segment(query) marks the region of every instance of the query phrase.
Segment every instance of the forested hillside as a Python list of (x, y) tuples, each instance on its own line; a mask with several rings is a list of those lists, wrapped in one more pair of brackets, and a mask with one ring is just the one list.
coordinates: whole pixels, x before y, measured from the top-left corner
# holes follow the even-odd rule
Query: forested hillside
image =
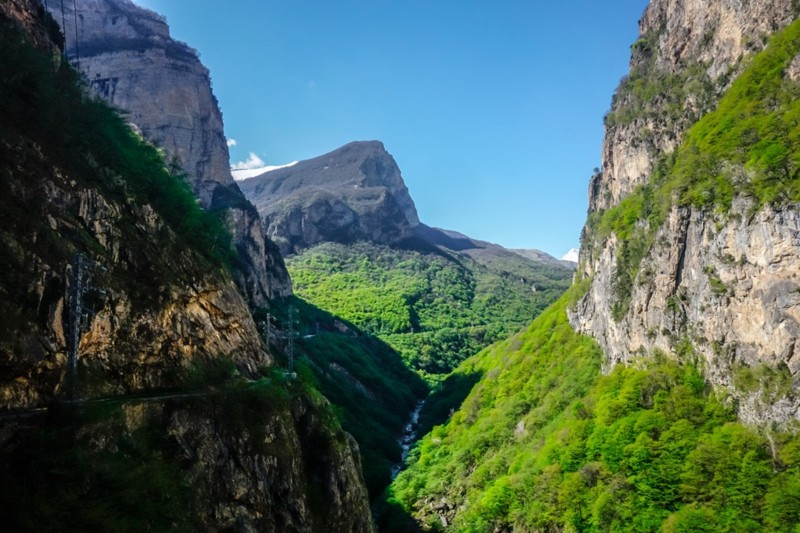
[(408, 527), (406, 511), (425, 529), (455, 531), (533, 530), (616, 531), (794, 531), (800, 520), (800, 444), (791, 431), (749, 428), (738, 422), (729, 398), (714, 391), (693, 364), (680, 365), (662, 353), (638, 360), (631, 366), (617, 366), (609, 376), (600, 374), (601, 351), (595, 342), (572, 331), (565, 311), (580, 289), (574, 288), (523, 332), (494, 346), (463, 363), (454, 373), (465, 376), (478, 375), (481, 379), (447, 424), (434, 428), (411, 453), (408, 469), (392, 484), (381, 524), (386, 531), (404, 531)]
[[(299, 298), (274, 301), (268, 316), (263, 311), (256, 314), (271, 345), (277, 352), (285, 354), (288, 349), (289, 323), (292, 323), (294, 368), (302, 380), (313, 383), (333, 405), (334, 410), (344, 429), (354, 436), (359, 445), (365, 481), (371, 497), (379, 496), (391, 480), (391, 470), (401, 464), (401, 451), (398, 442), (409, 415), (428, 392), (428, 388), (422, 379), (406, 367), (399, 355), (393, 348), (378, 338), (364, 332), (354, 325)], [(285, 355), (279, 359), (279, 365), (285, 368), (290, 364)]]
[(480, 262), (467, 255), (444, 249), (429, 248), (426, 252), (363, 242), (352, 245), (325, 243), (288, 258), (287, 262), (297, 294), (318, 306), (351, 321), (366, 332), (377, 336), (397, 350), (408, 366), (433, 383), (441, 379), (464, 359), (486, 346), (519, 330), (563, 292), (571, 279), (571, 271), (563, 267), (537, 263), (518, 257), (495, 259), (496, 263)]

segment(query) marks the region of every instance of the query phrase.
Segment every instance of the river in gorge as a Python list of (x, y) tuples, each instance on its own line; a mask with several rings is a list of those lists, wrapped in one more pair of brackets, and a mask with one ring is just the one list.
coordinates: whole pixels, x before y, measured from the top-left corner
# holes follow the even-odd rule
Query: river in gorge
[(401, 448), (401, 458), (400, 462), (392, 467), (391, 478), (394, 479), (404, 467), (406, 459), (412, 447), (417, 442), (417, 433), (419, 417), (422, 410), (425, 404), (425, 400), (421, 400), (416, 405), (403, 429), (403, 433), (398, 441)]

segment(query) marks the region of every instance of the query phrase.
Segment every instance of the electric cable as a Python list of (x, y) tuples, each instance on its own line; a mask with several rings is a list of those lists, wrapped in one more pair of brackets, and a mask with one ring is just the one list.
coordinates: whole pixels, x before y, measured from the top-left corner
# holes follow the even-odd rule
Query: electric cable
[(74, 43), (75, 53), (75, 60), (77, 66), (80, 60), (79, 46), (78, 25), (78, 14), (76, 4), (76, 0), (73, 0), (74, 21), (75, 25)]

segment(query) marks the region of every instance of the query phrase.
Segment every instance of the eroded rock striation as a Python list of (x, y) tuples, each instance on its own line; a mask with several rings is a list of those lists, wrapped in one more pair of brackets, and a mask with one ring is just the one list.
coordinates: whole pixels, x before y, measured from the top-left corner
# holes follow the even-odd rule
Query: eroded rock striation
[[(239, 256), (237, 282), (252, 306), (264, 306), (271, 298), (291, 295), (291, 283), (282, 261), (264, 236), (257, 213), (243, 196), (232, 178), (229, 166), (229, 153), (218, 103), (211, 89), (210, 75), (192, 48), (171, 38), (166, 21), (159, 15), (125, 0), (78, 0), (76, 22), (71, 2), (65, 6), (66, 40), (69, 55), (84, 75), (92, 92), (127, 113), (127, 120), (149, 141), (164, 150), (167, 162), (175, 162), (184, 173), (203, 208), (224, 211)], [(61, 21), (60, 6), (51, 6), (55, 19)]]
[[(631, 73), (618, 90), (606, 122), (602, 170), (593, 177), (590, 186), (590, 218), (584, 230), (579, 276), (592, 281), (588, 292), (571, 314), (571, 322), (579, 331), (595, 336), (606, 352), (605, 369), (659, 351), (698, 363), (711, 383), (728, 391), (738, 402), (741, 419), (756, 424), (800, 418), (800, 399), (795, 391), (800, 372), (800, 358), (797, 354), (800, 325), (798, 286), (800, 282), (800, 229), (797, 204), (778, 200), (763, 202), (748, 192), (758, 169), (729, 161), (715, 159), (709, 169), (720, 176), (719, 184), (734, 183), (731, 203), (714, 198), (715, 189), (692, 201), (667, 188), (675, 153), (694, 124), (713, 109), (758, 52), (766, 46), (769, 37), (787, 26), (800, 14), (795, 3), (788, 0), (764, 0), (758, 1), (652, 0), (640, 22), (641, 37), (632, 48)], [(642, 207), (639, 221), (623, 231), (602, 232), (601, 226), (613, 209), (633, 209), (619, 204), (635, 193), (647, 203), (654, 193), (673, 200), (662, 216), (657, 207)], [(791, 83), (794, 60), (781, 72), (785, 83)], [(745, 377), (760, 374), (761, 382), (755, 386)], [(703, 167), (691, 171), (701, 176)], [(640, 263), (630, 258), (642, 255)]]

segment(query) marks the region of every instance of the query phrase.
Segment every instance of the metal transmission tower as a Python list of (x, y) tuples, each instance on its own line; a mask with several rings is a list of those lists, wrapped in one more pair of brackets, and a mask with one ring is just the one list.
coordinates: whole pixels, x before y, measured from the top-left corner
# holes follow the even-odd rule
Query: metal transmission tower
[(70, 294), (68, 302), (69, 310), (68, 367), (68, 381), (67, 394), (69, 402), (75, 400), (77, 376), (77, 363), (81, 333), (85, 330), (88, 324), (89, 313), (94, 313), (94, 309), (87, 309), (84, 305), (84, 297), (88, 291), (103, 295), (105, 291), (98, 290), (91, 286), (90, 276), (97, 270), (105, 271), (104, 267), (92, 261), (87, 260), (82, 253), (76, 253), (72, 260), (70, 280)]

